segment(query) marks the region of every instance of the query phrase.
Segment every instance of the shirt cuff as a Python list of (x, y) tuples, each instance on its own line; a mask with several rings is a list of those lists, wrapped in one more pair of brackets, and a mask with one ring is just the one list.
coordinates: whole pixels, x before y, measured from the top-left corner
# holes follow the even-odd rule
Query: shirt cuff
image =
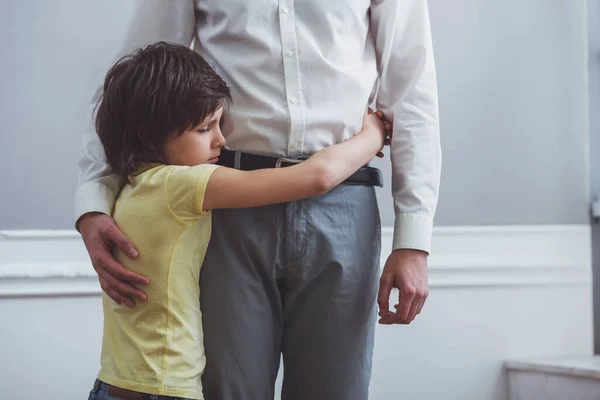
[(433, 218), (425, 214), (415, 213), (401, 213), (396, 215), (393, 243), (393, 250), (400, 249), (412, 249), (421, 250), (429, 253), (430, 251), (433, 226)]
[(85, 183), (78, 188), (75, 195), (75, 228), (78, 229), (78, 220), (84, 215), (91, 212), (98, 212), (111, 215), (116, 196), (112, 190), (103, 184), (98, 182), (91, 181)]

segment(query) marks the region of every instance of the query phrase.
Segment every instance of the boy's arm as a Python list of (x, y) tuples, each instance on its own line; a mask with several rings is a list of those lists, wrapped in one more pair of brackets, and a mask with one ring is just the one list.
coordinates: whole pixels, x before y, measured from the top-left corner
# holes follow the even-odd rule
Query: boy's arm
[[(164, 41), (186, 45), (190, 45), (194, 34), (195, 22), (194, 0), (139, 0), (136, 4), (115, 60), (137, 49), (158, 41)], [(94, 109), (103, 89), (101, 84), (93, 95), (88, 110), (88, 116), (82, 137), (78, 167), (78, 183), (75, 198), (75, 218), (78, 222), (81, 217), (87, 213), (96, 212), (110, 214), (121, 185), (121, 180), (111, 169), (107, 163), (103, 148), (95, 130), (94, 121)]]
[(292, 201), (323, 194), (341, 183), (356, 171), (366, 164), (381, 150), (383, 143), (383, 123), (373, 114), (365, 116), (367, 122), (360, 133), (345, 142), (321, 150), (304, 162), (288, 167), (246, 171), (227, 168), (220, 168), (214, 171), (208, 182), (204, 196), (203, 211), (221, 208), (246, 208)]

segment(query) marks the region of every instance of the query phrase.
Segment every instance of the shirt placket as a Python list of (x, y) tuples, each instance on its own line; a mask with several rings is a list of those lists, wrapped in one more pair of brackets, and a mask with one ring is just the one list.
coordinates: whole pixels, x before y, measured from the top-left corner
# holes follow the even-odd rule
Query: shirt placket
[(304, 146), (304, 117), (303, 100), (301, 89), (299, 60), (298, 53), (298, 45), (295, 27), (294, 0), (279, 0), (279, 16), (281, 37), (284, 80), (290, 119), (290, 129), (287, 150), (288, 156), (298, 156), (303, 154)]

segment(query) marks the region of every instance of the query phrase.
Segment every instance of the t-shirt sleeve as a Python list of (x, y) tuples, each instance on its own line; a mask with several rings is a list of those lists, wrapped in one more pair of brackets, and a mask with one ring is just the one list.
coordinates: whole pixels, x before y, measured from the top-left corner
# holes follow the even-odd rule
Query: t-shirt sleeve
[(194, 220), (206, 214), (203, 210), (203, 204), (206, 188), (211, 175), (219, 166), (208, 164), (202, 164), (193, 167), (181, 166), (173, 166), (169, 172), (166, 183), (167, 201), (171, 211), (175, 217), (187, 222)]

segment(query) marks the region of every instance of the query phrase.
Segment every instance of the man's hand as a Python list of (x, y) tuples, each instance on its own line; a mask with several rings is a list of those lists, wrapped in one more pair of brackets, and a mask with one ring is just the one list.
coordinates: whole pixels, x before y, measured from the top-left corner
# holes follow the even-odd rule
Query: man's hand
[(148, 298), (143, 292), (135, 288), (132, 284), (149, 284), (148, 279), (142, 276), (127, 270), (116, 261), (110, 251), (116, 246), (131, 258), (137, 257), (138, 253), (133, 245), (118, 228), (112, 217), (102, 213), (88, 213), (81, 217), (78, 226), (94, 268), (97, 272), (102, 290), (118, 304), (124, 304), (130, 307), (135, 307), (135, 299), (144, 301)]
[[(428, 295), (427, 270), (427, 253), (419, 250), (405, 249), (393, 250), (386, 262), (380, 282), (380, 287), (378, 297), (379, 314), (380, 318), (379, 323), (388, 325), (397, 324), (410, 324), (421, 310)], [(393, 286), (399, 290), (399, 303), (394, 306), (395, 312), (389, 311), (389, 299)]]

